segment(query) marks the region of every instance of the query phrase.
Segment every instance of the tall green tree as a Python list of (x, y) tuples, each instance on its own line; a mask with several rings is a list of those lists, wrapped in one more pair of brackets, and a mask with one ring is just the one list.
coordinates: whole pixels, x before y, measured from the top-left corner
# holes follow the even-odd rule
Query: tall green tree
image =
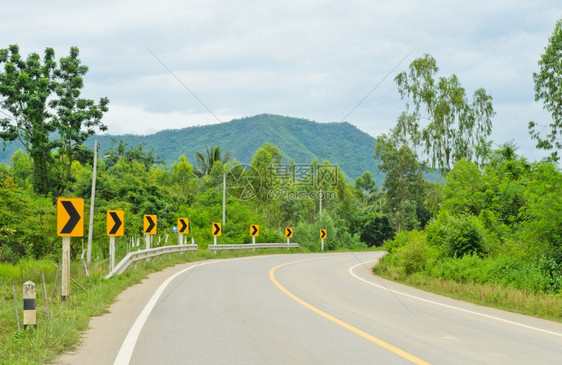
[(422, 173), (422, 166), (417, 160), (416, 154), (405, 144), (399, 145), (395, 140), (383, 135), (377, 138), (377, 142), (375, 152), (375, 158), (381, 159), (382, 162), (378, 165), (380, 170), (386, 173), (386, 177), (382, 187), (386, 193), (386, 207), (387, 213), (393, 218), (396, 231), (397, 234), (404, 228), (415, 228), (418, 224), (418, 211), (423, 207), (423, 203), (427, 189), (427, 183), (424, 179)]
[[(29, 153), (33, 161), (33, 185), (36, 192), (44, 195), (50, 193), (57, 195), (63, 191), (69, 180), (74, 151), (80, 147), (87, 137), (97, 130), (107, 130), (101, 121), (103, 114), (108, 111), (108, 98), (101, 98), (99, 104), (89, 99), (80, 98), (81, 90), (84, 86), (82, 77), (87, 73), (88, 67), (80, 64), (78, 47), (71, 47), (69, 56), (61, 58), (57, 65), (53, 48), (46, 48), (43, 59), (36, 53), (31, 53), (24, 61), (16, 44), (6, 49), (0, 49), (0, 63), (5, 67), (0, 74), (0, 106), (5, 114), (12, 118), (0, 120), (0, 138), (6, 141), (12, 141), (18, 139)], [(61, 164), (61, 176), (55, 176), (55, 162), (51, 151), (58, 147)]]
[(116, 147), (112, 146), (107, 151), (106, 165), (110, 168), (114, 166), (121, 158), (128, 162), (136, 161), (145, 166), (146, 171), (147, 171), (156, 164), (162, 164), (163, 162), (160, 156), (155, 155), (153, 149), (145, 150), (147, 143), (140, 143), (135, 147), (128, 147), (128, 144), (121, 139), (117, 140), (116, 138), (112, 138), (112, 144), (118, 144)]
[(357, 198), (363, 203), (368, 203), (374, 199), (376, 190), (376, 181), (371, 175), (370, 171), (365, 171), (362, 176), (355, 179), (355, 189)]
[(492, 129), (492, 118), (495, 114), (492, 104), (492, 97), (483, 89), (476, 90), (471, 101), (467, 98), (466, 93), (456, 75), (436, 78), (438, 70), (435, 58), (427, 54), (415, 60), (409, 65), (409, 71), (398, 74), (395, 79), (400, 94), (403, 99), (407, 99), (406, 110), (399, 116), (397, 124), (393, 132), (404, 142), (408, 142), (414, 150), (421, 146), (432, 167), (440, 169), (443, 174), (449, 171), (454, 163), (462, 158), (479, 162), (483, 160), (489, 151), (491, 143), (488, 139)]
[(98, 105), (92, 100), (79, 97), (84, 86), (83, 77), (90, 69), (80, 63), (78, 47), (71, 47), (69, 56), (60, 58), (59, 67), (54, 71), (55, 78), (54, 89), (56, 96), (48, 105), (54, 110), (53, 120), (59, 135), (57, 142), (61, 164), (61, 180), (63, 184), (59, 193), (63, 190), (71, 175), (71, 166), (79, 149), (88, 137), (94, 134), (98, 130), (106, 132), (107, 128), (102, 122), (103, 114), (108, 111), (109, 98), (100, 98)]
[(553, 120), (546, 128), (551, 130), (542, 138), (540, 131), (546, 127), (533, 121), (529, 122), (529, 130), (531, 137), (537, 141), (536, 148), (552, 151), (551, 158), (557, 162), (559, 159), (558, 153), (562, 148), (562, 20), (559, 20), (556, 24), (553, 34), (550, 38), (544, 53), (538, 62), (539, 68), (539, 72), (533, 73), (533, 77), (535, 86), (535, 101), (542, 101), (544, 109), (548, 111), (552, 116)]
[(48, 109), (48, 100), (54, 89), (54, 75), (56, 68), (55, 54), (53, 48), (46, 48), (42, 60), (40, 54), (32, 53), (25, 59), (20, 56), (18, 45), (12, 45), (5, 49), (0, 49), (0, 63), (4, 68), (0, 73), (0, 94), (3, 98), (0, 102), (0, 107), (5, 115), (11, 115), (11, 119), (0, 119), (0, 137), (5, 141), (11, 141), (18, 139), (29, 153), (33, 161), (33, 180), (34, 190), (40, 194), (47, 194), (54, 179), (51, 173), (53, 158), (50, 152), (57, 144), (50, 139), (50, 134), (56, 131), (56, 123), (50, 118), (51, 114)]

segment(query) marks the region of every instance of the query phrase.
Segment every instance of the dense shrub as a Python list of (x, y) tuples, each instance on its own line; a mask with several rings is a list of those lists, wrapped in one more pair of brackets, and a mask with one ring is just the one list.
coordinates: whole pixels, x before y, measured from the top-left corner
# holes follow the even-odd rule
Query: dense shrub
[(386, 249), (393, 253), (385, 260), (387, 264), (395, 266), (399, 268), (407, 275), (417, 272), (424, 271), (433, 266), (440, 255), (439, 248), (428, 245), (425, 232), (421, 231), (403, 231), (398, 234), (394, 240), (387, 241), (385, 245)]
[(511, 287), (536, 292), (542, 292), (555, 294), (560, 292), (562, 288), (562, 268), (553, 258), (543, 257), (533, 263), (523, 263), (512, 257), (488, 258), (483, 258), (476, 255), (466, 255), (461, 258), (446, 258), (440, 261), (435, 261), (435, 265), (429, 270), (431, 276), (455, 281), (461, 283), (496, 283), (506, 287)]
[(360, 240), (365, 243), (370, 247), (375, 246), (379, 247), (382, 246), (385, 240), (392, 239), (394, 236), (394, 230), (386, 216), (378, 216), (366, 223), (361, 232)]
[(438, 219), (429, 224), (426, 229), (428, 241), (433, 245), (443, 247), (445, 254), (449, 257), (459, 258), (465, 255), (477, 255), (481, 256), (487, 252), (485, 241), (485, 232), (483, 226), (477, 217), (464, 214), (457, 217), (450, 215), (444, 211), (438, 215)]

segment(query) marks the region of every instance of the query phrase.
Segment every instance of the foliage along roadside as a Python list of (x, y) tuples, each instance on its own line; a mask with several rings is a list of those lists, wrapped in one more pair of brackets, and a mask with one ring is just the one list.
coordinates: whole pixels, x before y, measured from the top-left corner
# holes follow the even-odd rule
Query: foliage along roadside
[[(177, 218), (188, 217), (191, 223), (189, 236), (203, 248), (212, 240), (210, 223), (222, 220), (222, 176), (227, 173), (227, 220), (221, 239), (224, 243), (248, 243), (251, 239), (248, 233), (249, 224), (260, 224), (261, 230), (258, 242), (284, 242), (284, 227), (296, 227), (294, 240), (311, 249), (319, 249), (318, 231), (324, 223), (330, 232), (326, 245), (330, 250), (338, 247), (364, 248), (375, 244), (371, 236), (363, 235), (365, 242), (361, 242), (361, 236), (369, 220), (381, 214), (373, 209), (372, 204), (365, 204), (377, 190), (372, 179), (367, 179), (369, 186), (361, 188), (346, 181), (342, 173), (327, 162), (312, 161), (307, 167), (309, 175), (319, 168), (334, 169), (331, 183), (316, 184), (284, 180), (274, 168), (282, 157), (275, 146), (266, 144), (257, 150), (252, 161), (253, 171), (258, 171), (259, 176), (255, 176), (242, 168), (237, 161), (227, 162), (220, 159), (209, 162), (211, 169), (198, 177), (195, 168), (184, 155), (168, 168), (154, 164), (157, 158), (149, 151), (142, 150), (142, 146), (115, 150), (116, 157), (107, 162), (99, 160), (93, 238), (93, 256), (97, 261), (107, 259), (106, 210), (125, 210), (125, 236), (131, 238), (142, 236), (142, 218), (144, 214), (156, 214), (158, 218), (158, 233), (173, 236), (172, 229), (177, 223)], [(50, 196), (44, 197), (35, 193), (32, 187), (33, 176), (31, 158), (26, 152), (18, 151), (12, 156), (12, 166), (0, 164), (0, 204), (4, 207), (0, 212), (0, 261), (15, 263), (26, 257), (38, 258), (49, 257), (56, 259), (60, 256), (60, 246), (55, 230), (55, 210)], [(89, 220), (89, 201), (92, 177), (92, 167), (75, 160), (72, 167), (72, 183), (67, 186), (66, 196), (85, 198), (85, 221)], [(74, 238), (71, 249), (73, 258), (79, 257), (83, 249), (83, 241)], [(323, 215), (319, 215), (318, 189), (323, 190)], [(242, 173), (240, 177), (231, 176), (238, 168)], [(253, 191), (252, 195), (244, 196), (244, 190)], [(256, 185), (261, 188), (252, 190)]]
[[(506, 145), (495, 153), (489, 164), (482, 171), (473, 163), (461, 159), (448, 175), (441, 191), (442, 199), (439, 214), (421, 231), (400, 232), (394, 239), (386, 241), (385, 246), (389, 253), (375, 269), (376, 273), (407, 282), (429, 283), (443, 280), (469, 287), (476, 285), (493, 286), (507, 290), (521, 291), (525, 295), (534, 295), (548, 301), (550, 297), (559, 304), (562, 299), (562, 200), (560, 196), (562, 189), (562, 173), (554, 164), (544, 162), (530, 163), (515, 154), (512, 146)], [(561, 305), (548, 311), (547, 318), (562, 321)], [(494, 306), (496, 294), (491, 293), (486, 303)], [(532, 314), (539, 315), (545, 312), (544, 308)], [(523, 313), (530, 314), (524, 307)]]

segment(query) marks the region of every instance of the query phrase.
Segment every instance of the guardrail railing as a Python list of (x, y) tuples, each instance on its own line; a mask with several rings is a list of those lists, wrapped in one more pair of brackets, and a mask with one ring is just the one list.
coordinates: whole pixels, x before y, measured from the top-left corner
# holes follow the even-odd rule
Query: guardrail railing
[(115, 267), (104, 279), (108, 279), (115, 275), (121, 274), (127, 270), (131, 264), (135, 263), (136, 261), (143, 260), (166, 254), (178, 253), (191, 251), (196, 252), (199, 247), (195, 244), (191, 244), (189, 245), (183, 245), (165, 246), (132, 252), (129, 252)]
[(253, 250), (257, 249), (280, 248), (300, 248), (300, 245), (297, 243), (261, 243), (253, 244), (250, 243), (246, 244), (219, 244), (215, 245), (211, 244), (208, 245), (208, 250), (212, 253), (219, 251), (219, 252), (231, 250)]

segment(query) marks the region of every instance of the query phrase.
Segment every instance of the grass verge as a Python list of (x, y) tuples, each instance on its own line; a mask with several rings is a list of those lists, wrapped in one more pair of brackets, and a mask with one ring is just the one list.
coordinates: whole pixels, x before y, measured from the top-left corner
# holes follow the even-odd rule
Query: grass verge
[(536, 317), (562, 323), (562, 296), (541, 294), (514, 288), (505, 287), (495, 284), (459, 283), (455, 281), (430, 277), (424, 274), (418, 273), (408, 276), (387, 266), (383, 271), (376, 265), (372, 271), (379, 276), (427, 291), (476, 304)]

